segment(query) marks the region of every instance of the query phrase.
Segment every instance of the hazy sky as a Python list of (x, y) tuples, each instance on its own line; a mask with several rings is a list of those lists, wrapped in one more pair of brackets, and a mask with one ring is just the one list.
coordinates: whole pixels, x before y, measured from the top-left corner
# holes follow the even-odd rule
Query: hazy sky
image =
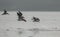
[(45, 10), (48, 11), (60, 11), (60, 0), (0, 0), (0, 10), (1, 10), (5, 8), (8, 10), (17, 10), (19, 8), (23, 11), (42, 11), (40, 10), (45, 11)]

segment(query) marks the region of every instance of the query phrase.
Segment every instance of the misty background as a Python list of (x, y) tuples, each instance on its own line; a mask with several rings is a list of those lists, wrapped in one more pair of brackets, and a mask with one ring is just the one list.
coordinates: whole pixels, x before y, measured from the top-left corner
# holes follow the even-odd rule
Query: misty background
[(60, 0), (0, 0), (0, 10), (6, 9), (9, 10), (15, 10), (19, 9), (23, 11), (60, 11)]

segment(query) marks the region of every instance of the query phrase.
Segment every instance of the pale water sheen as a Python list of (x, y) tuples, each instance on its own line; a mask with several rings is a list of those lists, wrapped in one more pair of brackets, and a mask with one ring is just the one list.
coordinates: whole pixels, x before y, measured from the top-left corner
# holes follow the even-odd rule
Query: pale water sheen
[[(14, 12), (16, 11), (8, 11), (9, 15), (1, 15), (3, 12), (0, 12), (0, 33), (0, 37), (60, 37), (60, 30), (59, 32), (60, 28), (60, 12), (44, 12), (38, 11), (40, 12), (35, 11), (37, 12), (31, 11), (22, 11), (23, 15), (27, 21), (28, 22), (21, 21), (17, 21), (18, 18), (16, 12), (18, 11)], [(40, 20), (40, 22), (32, 22), (32, 20), (31, 20), (33, 16), (38, 17)], [(33, 29), (36, 28), (35, 30)], [(50, 29), (51, 31), (49, 31)], [(53, 30), (54, 31), (52, 31), (52, 30)]]

